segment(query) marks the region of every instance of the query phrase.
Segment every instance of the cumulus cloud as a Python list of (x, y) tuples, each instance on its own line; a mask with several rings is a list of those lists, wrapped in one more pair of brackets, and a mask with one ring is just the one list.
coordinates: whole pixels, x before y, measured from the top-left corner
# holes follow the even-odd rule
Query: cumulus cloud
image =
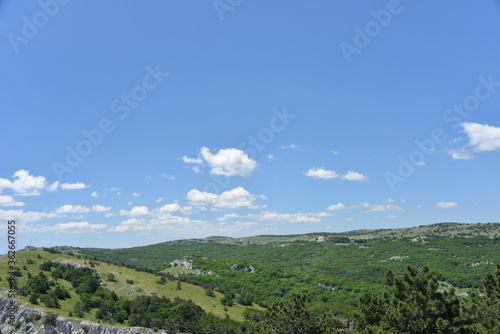
[(324, 169), (326, 168), (321, 167), (319, 168), (312, 168), (310, 169), (306, 172), (304, 172), (305, 175), (311, 177), (318, 179), (330, 179), (335, 178), (339, 176), (335, 171), (329, 170)]
[(329, 210), (341, 210), (346, 208), (347, 207), (343, 204), (339, 202), (337, 204), (333, 204), (326, 209)]
[(46, 187), (46, 181), (45, 177), (41, 176), (35, 177), (25, 170), (19, 170), (13, 174), (14, 182), (6, 179), (0, 178), (0, 193), (4, 188), (11, 189), (16, 195), (23, 196), (39, 196), (41, 191)]
[(72, 205), (66, 204), (68, 205), (64, 205), (55, 210), (56, 213), (64, 214), (67, 213), (86, 213), (91, 211), (89, 208), (81, 205)]
[(51, 191), (55, 191), (59, 188), (65, 190), (82, 189), (88, 187), (82, 183), (63, 183), (61, 184), (57, 181), (51, 184), (48, 183), (45, 177), (41, 176), (33, 176), (26, 170), (19, 170), (13, 174), (14, 181), (11, 181), (6, 179), (0, 178), (0, 193), (5, 189), (11, 189), (15, 195), (22, 196), (39, 196), (42, 190)]
[(91, 193), (91, 196), (97, 198), (99, 197), (99, 195), (97, 191), (95, 191)]
[(150, 213), (147, 207), (145, 206), (134, 206), (130, 211), (124, 210), (120, 210), (120, 215), (129, 216), (146, 216)]
[(367, 179), (367, 177), (362, 174), (352, 171), (348, 171), (346, 174), (341, 177), (342, 179), (350, 181), (363, 181)]
[(3, 206), (21, 206), (25, 205), (25, 203), (17, 201), (11, 196), (7, 195), (0, 195), (0, 205)]
[(458, 206), (458, 204), (454, 202), (439, 202), (438, 204), (433, 207), (435, 207), (441, 209), (448, 209), (453, 208)]
[(197, 158), (189, 158), (186, 156), (182, 157), (182, 160), (189, 165), (196, 165), (191, 167), (195, 172), (200, 173), (202, 172), (201, 166), (206, 164), (211, 168), (210, 173), (215, 175), (236, 176), (234, 175), (248, 177), (258, 165), (256, 161), (248, 157), (248, 155), (241, 150), (234, 148), (222, 149), (214, 154), (206, 147), (203, 146)]
[(201, 149), (201, 155), (211, 168), (210, 174), (231, 176), (236, 175), (245, 177), (249, 176), (258, 165), (255, 161), (248, 157), (248, 155), (242, 151), (234, 148), (224, 149), (219, 150), (216, 154), (212, 154), (206, 146)]
[[(491, 126), (487, 124), (483, 124), (468, 122), (464, 122), (461, 124), (462, 128), (462, 132), (468, 136), (469, 142), (468, 144), (462, 147), (448, 150), (453, 159), (463, 160), (473, 159), (473, 152), (477, 152), (500, 151), (500, 127)], [(455, 143), (456, 141), (451, 142)]]
[(256, 208), (253, 203), (257, 198), (242, 187), (238, 187), (231, 190), (226, 191), (219, 195), (211, 193), (203, 192), (196, 189), (189, 191), (186, 197), (190, 202), (191, 205), (203, 206), (207, 205), (211, 205), (216, 208), (237, 208), (241, 207)]
[(171, 204), (167, 204), (163, 206), (159, 209), (157, 210), (160, 212), (177, 212), (181, 210), (181, 206), (177, 203), (173, 203)]
[(110, 210), (111, 208), (112, 207), (107, 207), (100, 205), (93, 205), (92, 207), (92, 211), (97, 212), (106, 212)]
[(469, 138), (469, 142), (468, 146), (471, 146), (475, 152), (479, 152), (492, 151), (500, 150), (500, 127), (496, 127), (485, 124), (471, 123), (466, 122), (462, 123), (463, 131)]
[(51, 230), (55, 232), (77, 233), (81, 233), (96, 232), (96, 231), (106, 229), (108, 226), (104, 224), (92, 224), (86, 221), (81, 222), (76, 222), (60, 223), (52, 227)]

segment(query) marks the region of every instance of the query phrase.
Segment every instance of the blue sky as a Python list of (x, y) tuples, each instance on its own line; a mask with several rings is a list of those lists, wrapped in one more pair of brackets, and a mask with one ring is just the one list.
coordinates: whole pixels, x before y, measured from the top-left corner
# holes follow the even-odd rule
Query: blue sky
[(10, 0), (0, 3), (1, 113), (0, 219), (18, 221), (17, 247), (66, 245), (116, 248), (148, 244), (177, 239), (215, 235), (246, 236), (261, 234), (287, 234), (406, 227), (442, 222), (499, 222), (500, 109), (500, 1), (443, 1), (431, 4), (421, 1), (318, 1), (312, 4), (292, 0), (285, 3), (237, 0), (197, 1), (89, 1), (47, 0), (24, 2)]

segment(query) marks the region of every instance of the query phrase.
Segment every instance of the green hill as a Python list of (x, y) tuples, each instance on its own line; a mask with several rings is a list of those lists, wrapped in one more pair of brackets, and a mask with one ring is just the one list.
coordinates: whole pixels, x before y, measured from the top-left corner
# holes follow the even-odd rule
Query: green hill
[[(182, 281), (180, 291), (177, 287), (178, 281), (165, 280), (165, 284), (158, 284), (160, 277), (146, 272), (141, 272), (128, 268), (105, 263), (98, 261), (92, 261), (83, 258), (66, 254), (53, 254), (46, 251), (35, 250), (31, 251), (16, 251), (17, 266), (20, 270), (21, 276), (17, 276), (17, 283), (20, 288), (27, 282), (28, 275), (37, 276), (40, 271), (41, 262), (51, 261), (55, 262), (66, 261), (72, 264), (79, 264), (94, 269), (105, 283), (103, 286), (123, 297), (132, 298), (138, 295), (153, 295), (164, 296), (170, 299), (178, 298), (192, 301), (206, 312), (222, 318), (228, 316), (232, 319), (243, 322), (243, 313), (248, 306), (236, 304), (231, 307), (225, 307), (219, 302), (224, 296), (220, 292), (214, 291), (214, 297), (208, 297), (202, 287), (183, 282)], [(54, 312), (66, 318), (83, 319), (95, 322), (100, 321), (95, 316), (95, 308), (90, 313), (85, 313), (83, 318), (69, 317), (69, 313), (73, 311), (79, 298), (70, 282), (60, 279), (50, 278), (50, 272), (44, 272), (55, 285), (66, 288), (71, 295), (71, 299), (60, 300), (60, 308), (48, 308), (42, 304), (29, 306), (44, 311)], [(8, 276), (7, 257), (0, 257), (0, 291), (9, 289)], [(18, 302), (28, 303), (28, 296), (23, 296), (17, 293)], [(111, 273), (117, 281), (111, 283), (107, 278)], [(254, 305), (253, 309), (262, 310), (260, 306)], [(126, 280), (133, 281), (130, 285)]]
[[(313, 306), (319, 308), (328, 307), (344, 312), (350, 312), (357, 308), (361, 294), (365, 291), (381, 292), (387, 290), (383, 276), (386, 270), (393, 269), (396, 274), (401, 274), (407, 264), (421, 266), (426, 265), (443, 273), (443, 284), (455, 286), (464, 293), (481, 286), (481, 277), (494, 268), (494, 264), (500, 261), (499, 243), (500, 237), (500, 224), (468, 224), (445, 223), (404, 229), (362, 230), (340, 233), (313, 233), (301, 235), (271, 236), (259, 236), (243, 238), (213, 237), (202, 239), (186, 239), (147, 246), (122, 249), (72, 249), (76, 252), (115, 263), (135, 267), (143, 267), (179, 275), (182, 280), (201, 286), (209, 286), (228, 293), (244, 295), (253, 302), (264, 306), (297, 292), (308, 292), (311, 296)], [(194, 270), (180, 266), (172, 267), (170, 262), (182, 259), (186, 256), (191, 256)], [(242, 269), (251, 265), (257, 269), (252, 275)], [(199, 272), (212, 272), (218, 275), (199, 275)]]

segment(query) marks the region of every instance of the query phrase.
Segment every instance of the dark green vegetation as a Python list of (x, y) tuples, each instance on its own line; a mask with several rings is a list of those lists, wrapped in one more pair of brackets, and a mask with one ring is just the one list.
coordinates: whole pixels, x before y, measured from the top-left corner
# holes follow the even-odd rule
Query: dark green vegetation
[(390, 293), (385, 293), (381, 296), (370, 292), (364, 293), (360, 300), (360, 310), (347, 317), (339, 317), (328, 311), (318, 315), (313, 314), (307, 309), (308, 295), (294, 295), (290, 298), (268, 308), (265, 319), (256, 325), (256, 332), (269, 334), (302, 333), (320, 334), (337, 333), (364, 333), (369, 334), (396, 333), (464, 333), (500, 333), (500, 263), (494, 273), (488, 273), (483, 280), (483, 289), (478, 293), (474, 292), (470, 298), (463, 298), (456, 296), (454, 289), (441, 293), (438, 288), (439, 273), (430, 272), (427, 265), (419, 269), (408, 264), (406, 274), (396, 278), (390, 270), (386, 274), (387, 284), (393, 287)]
[[(442, 281), (466, 292), (481, 286), (481, 278), (494, 269), (494, 264), (500, 261), (499, 243), (500, 224), (439, 224), (410, 229), (367, 231), (357, 231), (339, 234), (321, 234), (330, 240), (322, 242), (307, 240), (318, 239), (319, 234), (295, 236), (271, 236), (236, 239), (215, 237), (199, 240), (184, 240), (128, 249), (107, 250), (103, 249), (77, 249), (81, 253), (124, 265), (180, 273), (180, 280), (211, 289), (217, 288), (230, 300), (240, 296), (235, 302), (244, 305), (251, 302), (264, 306), (296, 293), (309, 293), (311, 300), (311, 307), (318, 310), (327, 308), (348, 314), (358, 308), (360, 297), (364, 291), (379, 292), (387, 291), (383, 274), (389, 269), (393, 269), (395, 274), (402, 274), (406, 265), (427, 265), (432, 268), (438, 268), (443, 275)], [(179, 266), (171, 269), (168, 262), (191, 255), (192, 266), (206, 273), (212, 271), (218, 275), (195, 275), (189, 270), (179, 270)], [(249, 266), (256, 268), (255, 273), (248, 273)]]
[[(84, 249), (61, 247), (47, 249), (43, 252), (21, 252), (22, 264), (30, 270), (18, 270), (22, 283), (17, 294), (55, 310), (70, 306), (72, 316), (112, 323), (195, 333), (416, 333), (499, 333), (500, 270), (495, 271), (495, 263), (500, 263), (500, 224), (475, 224), (467, 225), (446, 223), (409, 229), (362, 231), (334, 234), (318, 234), (283, 236), (264, 236), (236, 239), (224, 237), (214, 237), (197, 240), (183, 240), (127, 249)], [(70, 275), (76, 268), (46, 261), (46, 255), (53, 261), (58, 257), (88, 263), (77, 279)], [(34, 256), (24, 256), (30, 253), (43, 254), (43, 260)], [(109, 286), (100, 286), (105, 279)], [(428, 267), (441, 273), (430, 272)], [(101, 276), (95, 274), (94, 266)]]

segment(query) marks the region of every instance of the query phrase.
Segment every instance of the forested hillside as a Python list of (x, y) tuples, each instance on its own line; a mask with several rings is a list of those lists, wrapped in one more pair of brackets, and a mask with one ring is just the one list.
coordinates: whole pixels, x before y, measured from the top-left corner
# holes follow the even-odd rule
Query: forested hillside
[[(196, 240), (184, 240), (134, 248), (110, 250), (98, 249), (77, 249), (81, 253), (101, 259), (134, 267), (139, 267), (181, 274), (181, 280), (202, 286), (218, 287), (233, 294), (246, 293), (250, 300), (264, 306), (292, 293), (305, 292), (310, 294), (313, 305), (319, 308), (330, 307), (347, 313), (357, 307), (359, 298), (364, 291), (378, 292), (385, 290), (384, 272), (392, 268), (396, 274), (402, 274), (407, 264), (418, 266), (427, 265), (432, 268), (438, 268), (443, 275), (441, 279), (443, 286), (453, 286), (467, 293), (468, 289), (480, 287), (482, 276), (494, 269), (495, 263), (500, 262), (499, 241), (500, 224), (440, 224), (426, 227), (418, 227), (411, 229), (366, 231), (357, 231), (340, 234), (315, 234), (296, 236), (274, 236), (233, 239), (218, 237)], [(214, 272), (218, 275), (195, 275), (192, 270), (173, 268), (170, 262), (183, 259), (187, 255), (194, 268), (206, 272)], [(241, 269), (251, 265), (257, 269), (251, 275)]]
[[(120, 325), (137, 326), (193, 333), (307, 333), (459, 333), (496, 333), (499, 327), (500, 277), (500, 224), (439, 224), (425, 227), (395, 230), (356, 231), (339, 234), (315, 234), (283, 236), (261, 236), (237, 239), (222, 237), (213, 237), (197, 240), (183, 240), (127, 249), (31, 248), (17, 253), (17, 298), (36, 307), (67, 317)], [(7, 261), (0, 263), (0, 278), (7, 278)], [(0, 282), (0, 287), (7, 289), (8, 283), (5, 279)]]

